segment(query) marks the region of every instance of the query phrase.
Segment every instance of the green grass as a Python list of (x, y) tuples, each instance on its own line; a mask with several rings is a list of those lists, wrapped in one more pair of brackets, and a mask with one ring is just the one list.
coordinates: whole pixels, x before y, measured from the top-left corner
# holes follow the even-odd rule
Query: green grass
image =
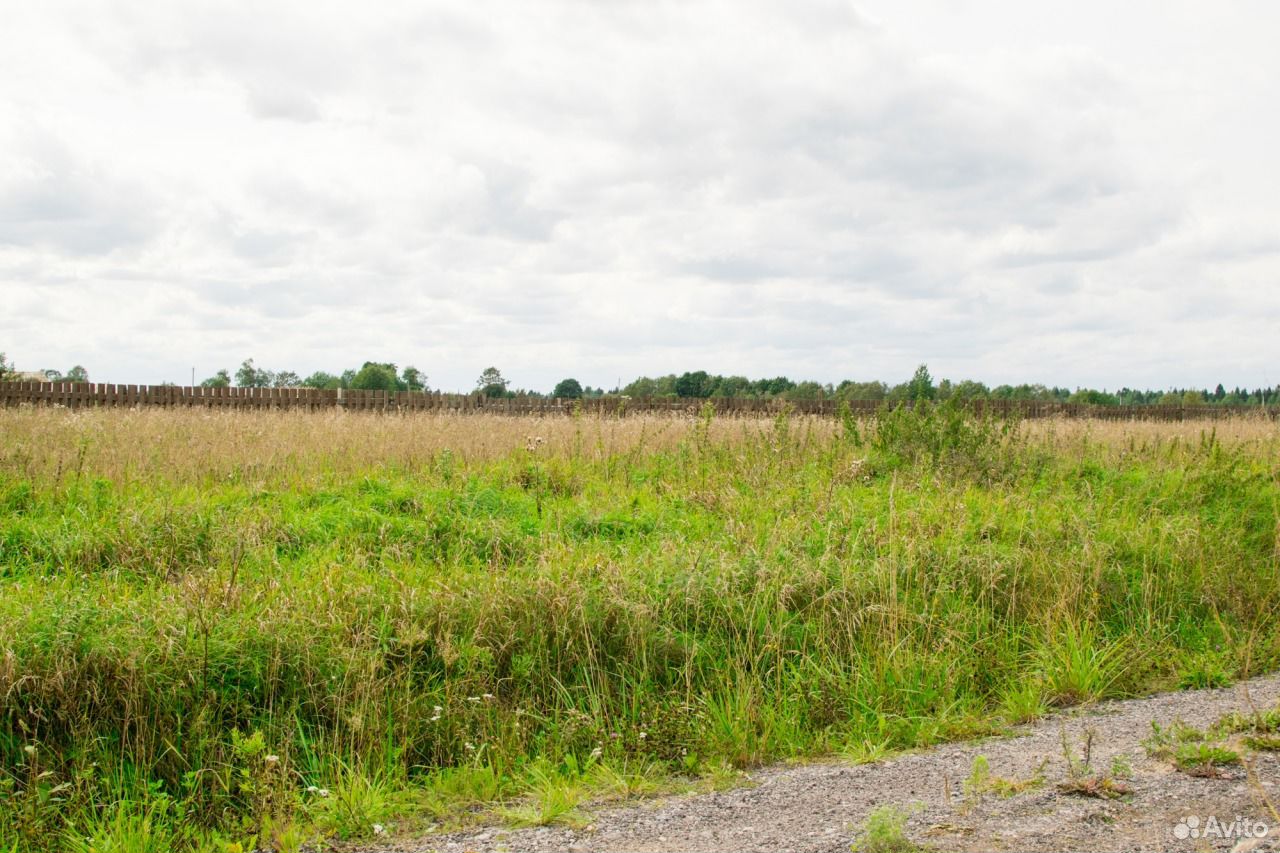
[(790, 418), (762, 421), (424, 419), (182, 412), (0, 412), (0, 850), (245, 850), (458, 825), (496, 815), (521, 824), (581, 821), (582, 805), (599, 798), (642, 794), (701, 777), (720, 781), (761, 762), (834, 753), (863, 758), (992, 731), (992, 719), (1022, 722), (1058, 705), (1224, 681), (1275, 668), (1280, 660), (1277, 505), (1280, 500), (1280, 444), (1266, 425), (1246, 440), (1057, 432), (979, 421), (946, 410), (892, 413), (860, 426)]

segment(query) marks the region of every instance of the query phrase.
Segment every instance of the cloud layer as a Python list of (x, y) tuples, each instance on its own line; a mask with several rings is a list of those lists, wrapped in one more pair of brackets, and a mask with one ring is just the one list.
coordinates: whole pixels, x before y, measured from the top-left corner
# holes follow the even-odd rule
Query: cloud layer
[(594, 385), (680, 369), (820, 378), (903, 378), (922, 360), (938, 375), (1073, 385), (1272, 384), (1280, 381), (1273, 321), (1280, 312), (1279, 170), (1270, 153), (1279, 65), (1257, 33), (1274, 32), (1280, 14), (1263, 2), (1223, 12), (1211, 4), (1070, 4), (1071, 14), (1030, 16), (1023, 4), (895, 2), (567, 2), (374, 5), (207, 3), (26, 4), (0, 35), (8, 72), (0, 80), (0, 346), (24, 368), (85, 364), (98, 380), (178, 381), (250, 358), (273, 368), (338, 370), (371, 359), (416, 363), (437, 387), (467, 388), (484, 365), (497, 364), (520, 386), (545, 389), (567, 374)]

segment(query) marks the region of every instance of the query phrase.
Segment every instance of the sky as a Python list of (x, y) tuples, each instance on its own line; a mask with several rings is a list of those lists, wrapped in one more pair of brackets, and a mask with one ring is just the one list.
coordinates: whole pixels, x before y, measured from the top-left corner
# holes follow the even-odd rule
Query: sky
[(937, 377), (1101, 388), (1280, 384), (1280, 50), (1280, 5), (1273, 2), (912, 0), (415, 2), (4, 2), (0, 38), (0, 349), (22, 370), (84, 365), (94, 381), (184, 384), (250, 358), (265, 369), (339, 372), (368, 360), (417, 365), (433, 388), (467, 390), (493, 364), (517, 387), (546, 391), (568, 375), (598, 387), (683, 370), (810, 379), (904, 381), (921, 362)]

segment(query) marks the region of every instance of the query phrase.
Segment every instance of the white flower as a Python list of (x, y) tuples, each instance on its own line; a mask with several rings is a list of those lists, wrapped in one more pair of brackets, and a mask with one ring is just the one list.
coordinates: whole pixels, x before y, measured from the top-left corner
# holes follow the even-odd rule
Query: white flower
[(602, 754), (602, 748), (598, 746), (594, 748), (590, 754), (590, 757), (594, 759), (600, 758)]
[(472, 743), (468, 742), (464, 742), (464, 746), (467, 751), (474, 751), (475, 747)]
[(265, 755), (266, 764), (273, 765), (279, 762), (279, 756), (272, 754)]
[(647, 732), (641, 731), (638, 736), (641, 740), (647, 739)]
[(372, 826), (373, 833), (376, 835), (383, 835), (386, 831), (384, 826), (375, 822)]
[(330, 791), (325, 788), (320, 788), (317, 792), (320, 797), (324, 798), (330, 796)]
[(313, 794), (318, 793), (319, 789), (316, 785), (311, 785), (306, 788), (307, 792)]
[(440, 715), (443, 711), (443, 707), (438, 705), (433, 706), (433, 711), (436, 715)]
[(429, 718), (429, 721), (433, 722), (437, 721), (441, 719), (441, 715), (440, 714), (436, 714)]
[(494, 694), (489, 693), (485, 693), (482, 697), (486, 700), (492, 700), (495, 698)]
[(467, 702), (477, 703), (481, 701), (481, 697), (477, 696), (471, 696), (467, 697)]

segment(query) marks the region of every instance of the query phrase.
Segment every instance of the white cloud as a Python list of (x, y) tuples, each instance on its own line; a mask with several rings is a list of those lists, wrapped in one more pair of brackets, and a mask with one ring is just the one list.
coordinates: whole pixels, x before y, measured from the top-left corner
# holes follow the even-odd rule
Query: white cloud
[(692, 369), (802, 377), (899, 379), (927, 360), (936, 375), (1074, 385), (1273, 384), (1275, 281), (1280, 265), (1272, 102), (1280, 68), (1265, 42), (1280, 14), (1261, 2), (1243, 12), (1206, 3), (1036, 5), (989, 2), (600, 3), (567, 0), (536, 4), (501, 2), (347, 6), (319, 3), (27, 4), (0, 33), (9, 72), (0, 81), (0, 346), (25, 367), (88, 365), (96, 378), (154, 382), (208, 373), (251, 356), (267, 367), (338, 370), (372, 359), (417, 363), (441, 386), (467, 388), (482, 367), (496, 362), (520, 385), (546, 389), (567, 373), (596, 386), (639, 374)]

